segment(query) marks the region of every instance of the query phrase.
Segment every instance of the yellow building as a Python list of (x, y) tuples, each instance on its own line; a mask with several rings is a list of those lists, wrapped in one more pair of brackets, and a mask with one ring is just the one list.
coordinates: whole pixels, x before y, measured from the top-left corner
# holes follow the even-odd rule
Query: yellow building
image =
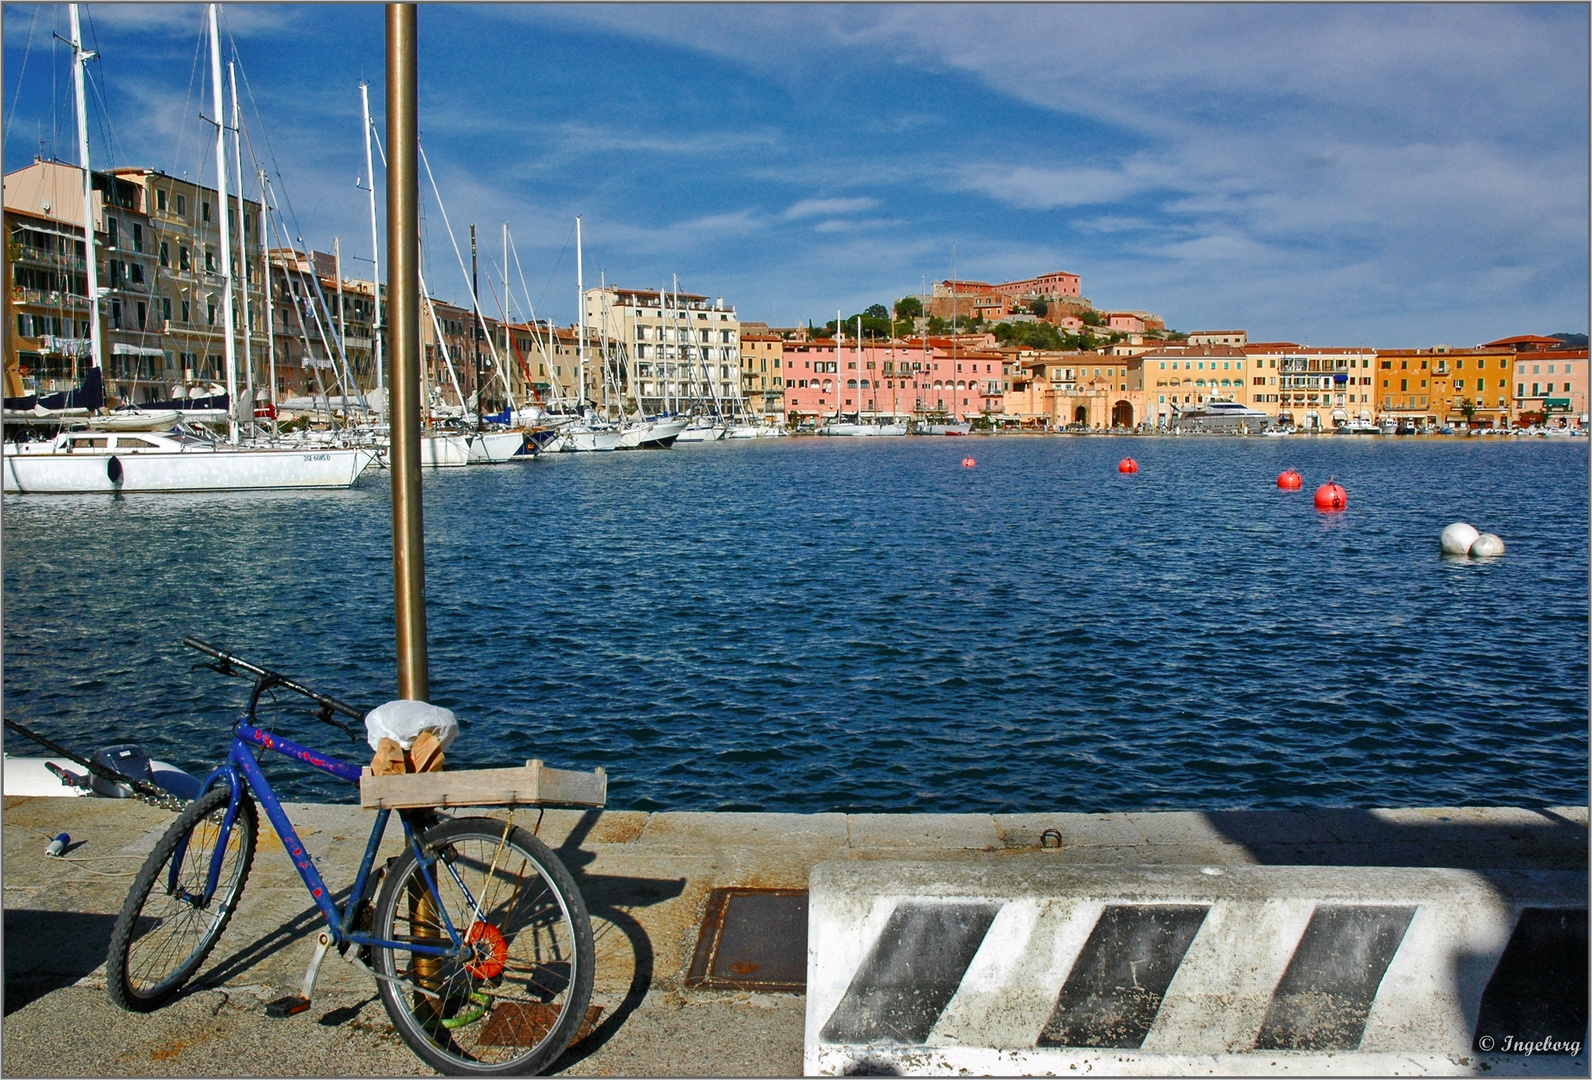
[(1441, 344), (1430, 349), (1398, 350), (1377, 350), (1376, 391), (1378, 417), (1421, 428), (1449, 426), (1507, 427), (1510, 413), (1510, 376), (1515, 353), (1507, 347), (1456, 349)]
[(768, 423), (783, 424), (785, 419), (783, 370), (784, 340), (780, 335), (759, 326), (752, 328), (743, 323), (740, 336), (741, 347), (742, 395), (750, 409)]

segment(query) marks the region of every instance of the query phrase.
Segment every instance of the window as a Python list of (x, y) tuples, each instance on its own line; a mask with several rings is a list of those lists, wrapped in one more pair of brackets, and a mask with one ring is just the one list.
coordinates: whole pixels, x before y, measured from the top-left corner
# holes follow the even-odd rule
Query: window
[(119, 234), (119, 223), (117, 218), (107, 216), (106, 220), (108, 239), (107, 246), (113, 248), (118, 246)]
[(1548, 374), (1555, 374), (1555, 364), (1548, 364)]
[(168, 322), (171, 318), (171, 302), (169, 297), (162, 297), (160, 302), (161, 304), (162, 318)]
[(147, 329), (147, 306), (145, 302), (139, 301), (136, 306), (137, 308), (137, 319), (138, 327), (141, 331)]
[(1390, 370), (1392, 366), (1392, 362), (1389, 360), (1385, 360), (1381, 362), (1381, 368), (1384, 370)]
[(140, 284), (144, 283), (144, 277), (143, 268), (141, 264), (134, 262), (129, 265), (131, 279), (135, 284)]
[(1517, 397), (1524, 397), (1524, 384), (1518, 384), (1517, 387)]
[(186, 245), (179, 245), (179, 266), (181, 270), (186, 271), (191, 270), (191, 257), (189, 249)]
[(111, 314), (110, 319), (112, 328), (118, 329), (122, 329), (122, 305), (120, 300), (113, 300), (111, 306)]
[(167, 241), (161, 241), (159, 248), (159, 262), (162, 267), (170, 267), (169, 254), (169, 249)]
[(215, 272), (216, 268), (216, 263), (215, 254), (213, 249), (207, 248), (205, 252), (205, 265), (208, 272)]
[(1536, 383), (1532, 383), (1532, 396), (1540, 396), (1540, 384)]
[(135, 222), (132, 227), (133, 247), (135, 252), (143, 253), (143, 232), (141, 224)]
[(215, 325), (216, 305), (212, 302), (207, 305), (208, 312), (207, 315), (207, 321), (209, 325)]
[(159, 189), (157, 192), (157, 209), (161, 212), (165, 212), (168, 208), (168, 195), (165, 189)]
[(1455, 391), (1463, 391), (1464, 379), (1456, 379), (1453, 385)]
[(1408, 378), (1404, 379), (1401, 379), (1401, 391), (1408, 391)]
[(186, 200), (185, 195), (178, 193), (175, 198), (176, 212), (179, 215), (186, 216)]
[(207, 201), (203, 201), (202, 206), (202, 217), (203, 221), (208, 222), (211, 220), (211, 204)]

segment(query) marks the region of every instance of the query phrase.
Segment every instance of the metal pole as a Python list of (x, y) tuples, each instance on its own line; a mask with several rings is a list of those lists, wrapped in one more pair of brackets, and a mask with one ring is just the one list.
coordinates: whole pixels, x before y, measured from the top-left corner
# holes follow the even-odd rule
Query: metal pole
[(399, 696), (408, 700), (427, 700), (429, 691), (424, 572), (424, 543), (420, 461), (420, 385), (419, 218), (416, 5), (393, 3), (386, 8), (386, 117), (389, 154), (387, 176), (390, 357), (392, 361), (390, 457), (392, 482), (395, 626)]
[(236, 88), (234, 63), (228, 61), (228, 73), (232, 102), (233, 142), (234, 163), (236, 168), (239, 239), (239, 261), (242, 271), (239, 291), (242, 307), (242, 336), (245, 383), (249, 423), (253, 423), (255, 403), (254, 373), (248, 292), (249, 271), (247, 214), (243, 190), (241, 154), (241, 114)]
[(97, 260), (93, 211), (95, 202), (90, 165), (86, 113), (84, 64), (96, 54), (85, 51), (82, 47), (78, 4), (70, 4), (69, 11), (74, 59), (75, 100), (79, 141), (79, 159), (83, 172), (83, 203), (85, 223), (85, 261), (91, 367), (98, 368), (102, 366), (103, 347), (99, 311)]
[(383, 340), (384, 330), (381, 315), (381, 291), (380, 263), (371, 143), (372, 130), (369, 112), (368, 93), (368, 84), (362, 81), (360, 85), (365, 133), (366, 181), (368, 190), (373, 252), (372, 282), (373, 286), (373, 317), (372, 332), (376, 372), (376, 388), (382, 391), (383, 402), (377, 421), (385, 419), (389, 411), (385, 398), (385, 382)]
[(217, 130), (216, 150), (219, 236), (221, 252), (220, 275), (224, 318), (224, 350), (229, 413), (229, 443), (238, 444), (240, 405), (238, 395), (232, 270), (229, 221), (230, 217), (227, 207), (227, 175), (219, 35), (217, 5), (209, 4), (209, 28), (211, 59), (212, 105)]

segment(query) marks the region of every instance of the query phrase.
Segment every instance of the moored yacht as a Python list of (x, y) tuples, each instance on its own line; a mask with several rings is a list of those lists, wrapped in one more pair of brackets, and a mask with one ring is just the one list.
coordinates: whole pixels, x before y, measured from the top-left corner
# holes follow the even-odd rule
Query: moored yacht
[(229, 444), (185, 428), (166, 432), (75, 431), (62, 434), (52, 440), (21, 443), (5, 442), (0, 463), (5, 494), (46, 494), (223, 491), (248, 489), (349, 488), (377, 457), (374, 448), (342, 447), (266, 448)]
[(1172, 421), (1173, 425), (1184, 429), (1232, 434), (1262, 433), (1272, 423), (1269, 414), (1229, 399), (1212, 398), (1195, 408), (1182, 411)]

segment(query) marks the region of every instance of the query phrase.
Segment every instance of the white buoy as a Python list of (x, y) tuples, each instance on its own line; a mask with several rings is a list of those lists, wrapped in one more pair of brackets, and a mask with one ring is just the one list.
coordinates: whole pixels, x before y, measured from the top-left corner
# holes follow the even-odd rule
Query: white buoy
[(1450, 555), (1467, 555), (1480, 534), (1475, 528), (1465, 522), (1456, 522), (1446, 527), (1442, 532), (1440, 542), (1442, 553)]
[(1505, 545), (1499, 536), (1489, 533), (1483, 533), (1478, 536), (1469, 549), (1469, 555), (1473, 558), (1490, 558), (1501, 556), (1505, 551)]

